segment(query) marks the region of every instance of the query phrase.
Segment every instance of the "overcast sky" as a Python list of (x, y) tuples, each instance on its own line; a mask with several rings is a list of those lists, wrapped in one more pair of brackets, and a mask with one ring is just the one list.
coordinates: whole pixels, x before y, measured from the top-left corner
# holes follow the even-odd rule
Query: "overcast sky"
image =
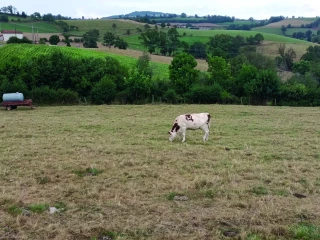
[(54, 15), (60, 14), (64, 16), (75, 18), (80, 18), (83, 16), (86, 18), (99, 18), (114, 15), (127, 14), (136, 11), (154, 11), (168, 13), (174, 13), (178, 14), (185, 13), (188, 15), (198, 14), (199, 16), (210, 15), (220, 15), (246, 19), (252, 17), (255, 19), (267, 19), (272, 16), (286, 16), (290, 17), (295, 16), (311, 17), (320, 16), (320, 0), (314, 0), (253, 0), (176, 0), (91, 0), (87, 1), (71, 0), (53, 0), (49, 1), (41, 0), (1, 0), (0, 7), (12, 5), (21, 13), (23, 11), (28, 15), (38, 11), (41, 15), (50, 13)]

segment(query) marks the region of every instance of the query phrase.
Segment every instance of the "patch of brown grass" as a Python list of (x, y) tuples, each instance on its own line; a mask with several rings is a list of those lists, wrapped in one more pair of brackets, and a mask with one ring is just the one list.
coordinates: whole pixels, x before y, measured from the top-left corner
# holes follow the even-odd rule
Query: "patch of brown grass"
[[(0, 235), (8, 239), (87, 239), (102, 236), (103, 232), (118, 233), (118, 239), (226, 239), (223, 234), (236, 232), (244, 240), (251, 232), (267, 239), (287, 239), (290, 233), (288, 227), (303, 220), (320, 225), (319, 188), (320, 152), (319, 137), (320, 131), (319, 108), (266, 107), (219, 105), (175, 105), (113, 106), (102, 106), (39, 107), (35, 110), (20, 108), (13, 111), (0, 111), (0, 186), (1, 190), (0, 203)], [(209, 111), (213, 117), (209, 142), (202, 143), (202, 131), (187, 131), (186, 143), (169, 142), (167, 132), (177, 114)], [(51, 215), (46, 212), (27, 216), (23, 214), (13, 215), (8, 209), (17, 206), (21, 207), (33, 204), (48, 204), (52, 206), (60, 201), (66, 205), (66, 211)], [(98, 175), (80, 175), (75, 173), (90, 168), (100, 170)], [(173, 201), (169, 197), (177, 194), (188, 197), (188, 201)], [(297, 199), (292, 193), (305, 194), (306, 198)]]
[(291, 23), (292, 27), (299, 27), (303, 24), (309, 24), (315, 21), (306, 20), (302, 19), (284, 19), (284, 20), (277, 22), (276, 22), (263, 26), (263, 28), (269, 28), (280, 27), (280, 29), (282, 25), (286, 26)]
[[(257, 46), (257, 52), (259, 52), (273, 58), (274, 58), (280, 55), (278, 53), (278, 48), (280, 44), (278, 43), (266, 41), (264, 41), (261, 45)], [(306, 53), (306, 49), (311, 45), (315, 45), (313, 44), (315, 43), (305, 44), (285, 43), (286, 49), (293, 48), (297, 55), (294, 61), (300, 61), (301, 56), (305, 53)]]

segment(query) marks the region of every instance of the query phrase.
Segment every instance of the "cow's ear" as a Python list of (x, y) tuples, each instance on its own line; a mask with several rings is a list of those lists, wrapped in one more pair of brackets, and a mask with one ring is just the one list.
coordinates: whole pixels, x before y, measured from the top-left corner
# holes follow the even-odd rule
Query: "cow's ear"
[(168, 133), (169, 134), (171, 135), (171, 132), (169, 130)]

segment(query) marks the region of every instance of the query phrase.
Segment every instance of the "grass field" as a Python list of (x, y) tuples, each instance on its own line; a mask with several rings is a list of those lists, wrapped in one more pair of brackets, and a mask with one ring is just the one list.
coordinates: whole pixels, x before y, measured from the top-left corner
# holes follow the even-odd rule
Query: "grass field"
[[(283, 35), (282, 30), (281, 32), (281, 27), (274, 28), (270, 28), (261, 27), (257, 28), (254, 28), (251, 30), (263, 33), (268, 33), (272, 34)], [(305, 28), (287, 28), (286, 32), (285, 33), (286, 35), (290, 35), (290, 36), (295, 32), (302, 32), (304, 33), (310, 30), (315, 34), (316, 34), (318, 30), (311, 29)]]
[[(13, 111), (0, 110), (0, 191), (0, 236), (4, 239), (119, 239), (243, 239), (247, 240), (278, 239), (320, 239), (320, 213), (319, 198), (320, 175), (319, 108), (303, 108), (215, 105), (175, 105), (103, 106), (38, 107), (34, 110), (19, 108)], [(212, 114), (211, 134), (207, 143), (202, 142), (202, 131), (187, 131), (186, 142), (168, 142), (168, 132), (177, 114), (206, 111)], [(61, 211), (54, 214), (48, 214), (48, 207), (54, 206)]]
[(55, 25), (44, 22), (13, 22), (3, 23), (2, 21), (1, 26), (1, 30), (14, 30), (23, 32), (27, 33), (31, 33), (32, 31), (32, 25), (34, 33), (38, 33), (36, 32), (43, 33), (61, 33), (61, 29), (60, 29), (56, 26)]

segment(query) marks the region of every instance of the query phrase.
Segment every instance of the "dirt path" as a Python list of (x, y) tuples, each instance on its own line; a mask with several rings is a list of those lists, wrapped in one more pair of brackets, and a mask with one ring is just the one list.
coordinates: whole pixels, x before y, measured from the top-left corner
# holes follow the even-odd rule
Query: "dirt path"
[[(118, 54), (120, 55), (133, 57), (138, 59), (142, 54), (142, 51), (134, 50), (131, 49), (123, 50), (115, 48), (110, 48), (103, 46), (99, 41), (98, 44), (99, 49), (103, 49), (107, 52)], [(151, 61), (161, 63), (170, 64), (173, 58), (171, 57), (156, 55), (151, 55)], [(206, 61), (204, 60), (199, 60), (198, 58), (197, 62), (198, 64), (196, 68), (202, 71), (206, 71), (208, 69), (208, 65)], [(57, 33), (40, 33), (38, 34), (34, 34), (34, 35), (36, 39), (45, 38), (49, 39), (52, 35), (57, 35)], [(28, 38), (28, 39), (32, 39), (32, 33), (24, 33), (24, 36)], [(72, 42), (71, 45), (72, 47), (76, 47), (77, 43)], [(64, 38), (62, 34), (59, 34), (60, 39)], [(57, 45), (59, 45), (63, 46), (65, 44), (61, 42)], [(80, 48), (83, 48), (82, 44), (80, 44)], [(71, 37), (72, 39), (75, 37)]]

